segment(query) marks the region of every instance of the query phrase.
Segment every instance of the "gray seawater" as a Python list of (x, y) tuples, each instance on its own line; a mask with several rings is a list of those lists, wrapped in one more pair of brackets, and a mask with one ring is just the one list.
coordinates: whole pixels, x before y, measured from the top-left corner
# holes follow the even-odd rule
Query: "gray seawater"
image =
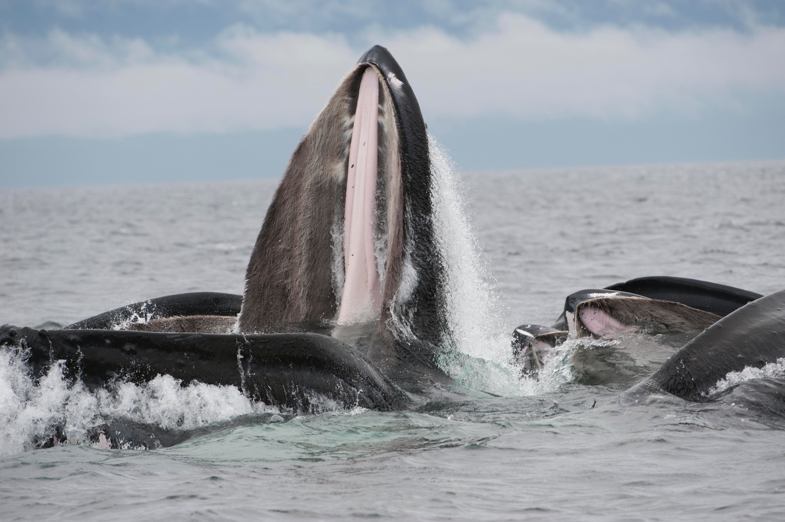
[[(144, 387), (127, 386), (113, 394), (92, 394), (52, 374), (36, 386), (26, 374), (22, 362), (7, 350), (0, 357), (0, 519), (159, 520), (337, 519), (360, 517), (427, 520), (565, 520), (780, 519), (785, 517), (785, 427), (784, 414), (732, 403), (697, 404), (674, 400), (622, 406), (618, 397), (626, 385), (589, 386), (575, 383), (568, 362), (554, 363), (541, 382), (519, 381), (509, 359), (509, 333), (523, 322), (552, 324), (569, 293), (649, 274), (699, 278), (767, 294), (785, 288), (785, 162), (765, 162), (470, 173), (443, 182), (445, 227), (442, 240), (467, 269), (453, 274), (465, 366), (449, 370), (467, 384), (502, 396), (436, 406), (421, 412), (326, 411), (316, 415), (270, 417), (271, 408), (250, 402), (233, 389), (195, 385), (184, 388), (165, 376)], [(69, 323), (124, 304), (171, 293), (205, 291), (241, 293), (246, 263), (277, 181), (265, 181), (0, 191), (0, 323), (50, 327)], [(173, 447), (154, 450), (102, 450), (85, 442), (87, 428), (111, 417), (131, 418), (171, 429), (207, 428), (205, 433)], [(71, 444), (34, 451), (31, 444), (54, 423), (65, 423)]]

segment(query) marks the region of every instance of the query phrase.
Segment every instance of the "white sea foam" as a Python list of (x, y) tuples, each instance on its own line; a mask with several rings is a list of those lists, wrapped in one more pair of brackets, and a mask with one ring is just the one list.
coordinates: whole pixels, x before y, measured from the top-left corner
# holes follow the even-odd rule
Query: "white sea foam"
[(36, 383), (25, 363), (24, 350), (3, 348), (0, 354), (0, 455), (17, 453), (33, 447), (36, 439), (47, 439), (55, 433), (55, 426), (60, 428), (70, 444), (87, 442), (90, 429), (114, 419), (121, 418), (166, 429), (188, 430), (252, 413), (275, 412), (279, 410), (248, 399), (235, 386), (216, 386), (195, 382), (183, 387), (180, 380), (161, 374), (142, 386), (120, 381), (110, 390), (100, 389), (90, 392), (80, 380), (72, 383), (64, 377), (62, 365), (58, 362)]
[(766, 378), (778, 378), (785, 377), (785, 358), (779, 358), (777, 362), (767, 364), (761, 368), (747, 367), (740, 371), (736, 372), (729, 372), (724, 378), (720, 380), (705, 395), (710, 396), (721, 393), (742, 383), (757, 379)]

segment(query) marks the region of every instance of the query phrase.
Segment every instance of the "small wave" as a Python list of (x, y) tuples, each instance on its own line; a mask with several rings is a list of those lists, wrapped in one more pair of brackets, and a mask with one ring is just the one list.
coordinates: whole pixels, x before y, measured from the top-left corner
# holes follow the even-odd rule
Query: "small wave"
[(778, 378), (785, 377), (785, 358), (779, 358), (776, 362), (767, 364), (761, 368), (745, 367), (742, 371), (734, 372), (730, 372), (722, 379), (717, 382), (705, 395), (710, 397), (724, 392), (746, 382), (757, 379), (770, 378)]
[(121, 419), (140, 424), (153, 425), (165, 430), (190, 430), (229, 420), (242, 415), (266, 413), (278, 413), (278, 409), (246, 398), (235, 386), (217, 386), (195, 382), (183, 386), (181, 381), (168, 375), (159, 375), (146, 384), (138, 385), (128, 382), (117, 382), (108, 389), (99, 388), (91, 391), (81, 381), (71, 382), (65, 377), (61, 363), (52, 364), (47, 374), (36, 381), (26, 364), (25, 350), (4, 348), (0, 353), (0, 455), (14, 454), (34, 448), (54, 436), (71, 444), (90, 444), (90, 434), (93, 429), (115, 419)]

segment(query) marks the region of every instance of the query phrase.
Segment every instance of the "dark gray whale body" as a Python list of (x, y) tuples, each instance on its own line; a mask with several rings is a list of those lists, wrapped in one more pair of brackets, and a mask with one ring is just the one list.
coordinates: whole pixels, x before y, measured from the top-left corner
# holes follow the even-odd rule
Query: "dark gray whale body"
[(663, 276), (638, 278), (608, 286), (606, 289), (631, 293), (653, 299), (676, 302), (723, 317), (752, 301), (763, 297), (756, 293), (724, 285), (691, 279)]
[(242, 302), (242, 295), (208, 292), (197, 292), (162, 297), (132, 304), (112, 310), (64, 327), (69, 330), (94, 329), (110, 329), (119, 324), (136, 318), (157, 319), (186, 316), (210, 316), (235, 317), (239, 314)]
[(355, 349), (328, 336), (310, 333), (254, 335), (225, 335), (185, 333), (171, 334), (122, 330), (38, 330), (5, 326), (0, 329), (0, 344), (16, 343), (22, 340), (30, 353), (28, 362), (36, 375), (44, 375), (54, 361), (64, 361), (65, 376), (70, 379), (80, 378), (90, 389), (101, 387), (119, 377), (136, 383), (147, 382), (160, 374), (168, 374), (187, 383), (194, 381), (217, 385), (232, 385), (242, 390), (249, 398), (300, 412), (319, 411), (321, 398), (327, 397), (347, 407), (357, 406), (381, 410), (402, 409), (406, 404), (405, 396)]
[[(67, 377), (94, 389), (121, 380), (143, 383), (165, 373), (183, 381), (236, 386), (248, 397), (295, 412), (318, 412), (325, 400), (346, 408), (357, 406), (379, 410), (398, 410), (465, 396), (439, 367), (440, 356), (453, 345), (448, 319), (446, 270), (434, 230), (433, 183), (426, 128), (416, 97), (403, 71), (387, 49), (377, 46), (366, 52), (343, 82), (296, 149), (265, 218), (248, 265), (244, 295), (197, 293), (168, 296), (129, 305), (73, 324), (61, 330), (38, 330), (7, 325), (0, 328), (0, 344), (24, 351), (33, 374), (40, 378), (59, 360)], [(625, 397), (664, 392), (691, 401), (707, 401), (707, 391), (729, 372), (773, 363), (785, 356), (785, 291), (767, 296), (706, 282), (667, 277), (633, 279), (601, 290), (584, 290), (567, 297), (563, 314), (551, 328), (523, 324), (514, 334), (515, 353), (526, 373), (535, 373), (541, 364), (536, 346), (555, 346), (568, 335), (601, 337), (618, 330), (690, 331), (698, 335), (662, 365), (659, 370), (629, 391)]]

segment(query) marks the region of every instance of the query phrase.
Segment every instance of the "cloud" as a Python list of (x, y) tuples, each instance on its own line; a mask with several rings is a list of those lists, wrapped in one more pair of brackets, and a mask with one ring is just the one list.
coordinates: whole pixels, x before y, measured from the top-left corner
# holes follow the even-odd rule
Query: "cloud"
[(59, 135), (92, 137), (129, 135), (156, 132), (222, 132), (247, 128), (260, 129), (307, 125), (326, 101), (326, 97), (356, 59), (356, 53), (338, 37), (282, 33), (266, 36), (238, 26), (227, 31), (214, 41), (210, 53), (199, 51), (177, 55), (156, 52), (143, 42), (136, 40), (105, 41), (91, 36), (74, 37), (58, 31), (52, 33), (48, 40), (59, 56), (55, 64), (44, 66), (31, 65), (22, 59), (6, 66), (0, 78), (0, 138), (46, 135)]
[(641, 25), (625, 27), (605, 25), (579, 31), (558, 31), (522, 14), (502, 13), (491, 27), (464, 39), (432, 26), (405, 30), (388, 30), (367, 26), (350, 42), (343, 34), (291, 32), (264, 33), (240, 24), (226, 29), (205, 46), (176, 51), (161, 50), (145, 40), (53, 31), (44, 39), (6, 35), (0, 43), (0, 138), (52, 135), (95, 137), (122, 136), (157, 132), (199, 133), (306, 126), (323, 106), (338, 83), (365, 49), (376, 42), (387, 46), (401, 63), (421, 102), (426, 118), (502, 117), (523, 122), (575, 117), (609, 120), (642, 120), (666, 113), (692, 117), (715, 110), (743, 110), (761, 96), (785, 96), (785, 28), (758, 26), (744, 33), (724, 28), (696, 28), (672, 32)]
[(776, 64), (785, 63), (785, 30), (778, 28), (761, 28), (748, 35), (725, 29), (706, 29), (674, 33), (642, 26), (627, 28), (604, 26), (583, 32), (558, 32), (530, 18), (507, 13), (499, 18), (497, 31), (464, 43), (438, 30), (424, 30), (404, 35), (389, 35), (387, 39), (410, 77), (417, 79), (417, 91), (425, 107), (434, 114), (464, 116), (501, 115), (526, 120), (584, 117), (608, 120), (639, 120), (665, 113), (695, 116), (705, 111), (733, 108), (742, 110), (749, 99), (767, 95), (785, 95), (785, 69)]

